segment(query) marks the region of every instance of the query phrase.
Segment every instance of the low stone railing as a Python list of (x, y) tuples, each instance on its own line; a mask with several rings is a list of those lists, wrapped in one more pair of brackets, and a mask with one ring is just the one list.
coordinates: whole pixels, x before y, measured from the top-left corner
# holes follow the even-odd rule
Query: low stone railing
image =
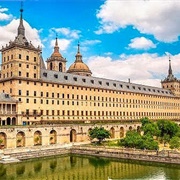
[(97, 156), (107, 157), (123, 159), (139, 160), (143, 161), (158, 162), (167, 163), (180, 164), (180, 153), (179, 153), (175, 151), (169, 151), (165, 150), (159, 151), (139, 150), (124, 148), (119, 148), (95, 147), (91, 147), (77, 146), (73, 146), (71, 149), (71, 153), (78, 154), (90, 155)]

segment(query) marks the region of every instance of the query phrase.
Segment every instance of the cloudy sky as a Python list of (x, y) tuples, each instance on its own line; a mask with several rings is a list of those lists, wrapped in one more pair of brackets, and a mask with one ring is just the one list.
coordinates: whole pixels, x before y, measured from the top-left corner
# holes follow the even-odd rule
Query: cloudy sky
[[(83, 60), (89, 67), (93, 73), (93, 76), (126, 81), (130, 78), (131, 82), (160, 87), (160, 81), (167, 76), (168, 68), (168, 61), (170, 56), (172, 63), (173, 72), (176, 77), (180, 79), (180, 41), (179, 37), (180, 33), (180, 0), (88, 0), (24, 0), (23, 7), (24, 11), (23, 15), (26, 32), (26, 38), (36, 46), (40, 45), (42, 47), (43, 57), (45, 61), (52, 53), (55, 40), (57, 33), (61, 55), (67, 59), (67, 68), (74, 62), (77, 49), (77, 43), (80, 42), (81, 53), (83, 56)], [(19, 17), (20, 1), (14, 0), (0, 0), (0, 47), (5, 44), (14, 39), (17, 34), (17, 29), (19, 22)]]

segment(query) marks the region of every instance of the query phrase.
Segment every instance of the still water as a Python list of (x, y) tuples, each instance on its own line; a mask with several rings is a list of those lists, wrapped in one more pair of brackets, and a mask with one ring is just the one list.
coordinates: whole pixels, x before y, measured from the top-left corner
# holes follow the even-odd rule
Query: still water
[(80, 156), (59, 156), (61, 157), (56, 157), (45, 159), (41, 159), (30, 161), (25, 161), (21, 163), (16, 164), (0, 165), (0, 180), (107, 180), (108, 177), (116, 180), (121, 179), (134, 179), (139, 180), (143, 179), (150, 180), (166, 180), (164, 179), (173, 180), (180, 180), (180, 166), (176, 165), (168, 165), (151, 163), (147, 163), (135, 161), (125, 161), (114, 159), (107, 159), (94, 157)]

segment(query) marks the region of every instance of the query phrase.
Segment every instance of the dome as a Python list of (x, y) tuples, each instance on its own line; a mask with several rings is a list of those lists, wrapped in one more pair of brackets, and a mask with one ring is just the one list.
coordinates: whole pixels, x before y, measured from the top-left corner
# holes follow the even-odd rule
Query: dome
[(80, 53), (79, 43), (78, 46), (78, 51), (76, 55), (76, 59), (74, 63), (70, 66), (67, 72), (67, 73), (71, 73), (79, 75), (87, 76), (91, 76), (92, 73), (89, 68), (85, 63), (83, 63), (82, 59), (82, 55)]
[(83, 74), (90, 75), (92, 74), (87, 65), (82, 62), (74, 62), (69, 68), (67, 72), (69, 73), (73, 73), (83, 75)]

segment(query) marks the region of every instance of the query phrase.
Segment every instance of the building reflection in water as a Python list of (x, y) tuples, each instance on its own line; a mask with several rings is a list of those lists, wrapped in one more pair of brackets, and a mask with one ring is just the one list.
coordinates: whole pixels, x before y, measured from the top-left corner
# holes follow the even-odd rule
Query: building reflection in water
[(128, 161), (120, 161), (109, 159), (95, 157), (75, 156), (62, 156), (60, 157), (56, 157), (45, 159), (41, 159), (23, 162), (18, 164), (0, 165), (0, 179), (7, 180), (11, 179), (16, 180), (77, 180), (104, 180), (108, 179), (108, 177), (120, 179), (176, 179), (180, 179), (180, 166), (170, 165), (168, 166), (164, 166), (151, 163), (147, 163)]

